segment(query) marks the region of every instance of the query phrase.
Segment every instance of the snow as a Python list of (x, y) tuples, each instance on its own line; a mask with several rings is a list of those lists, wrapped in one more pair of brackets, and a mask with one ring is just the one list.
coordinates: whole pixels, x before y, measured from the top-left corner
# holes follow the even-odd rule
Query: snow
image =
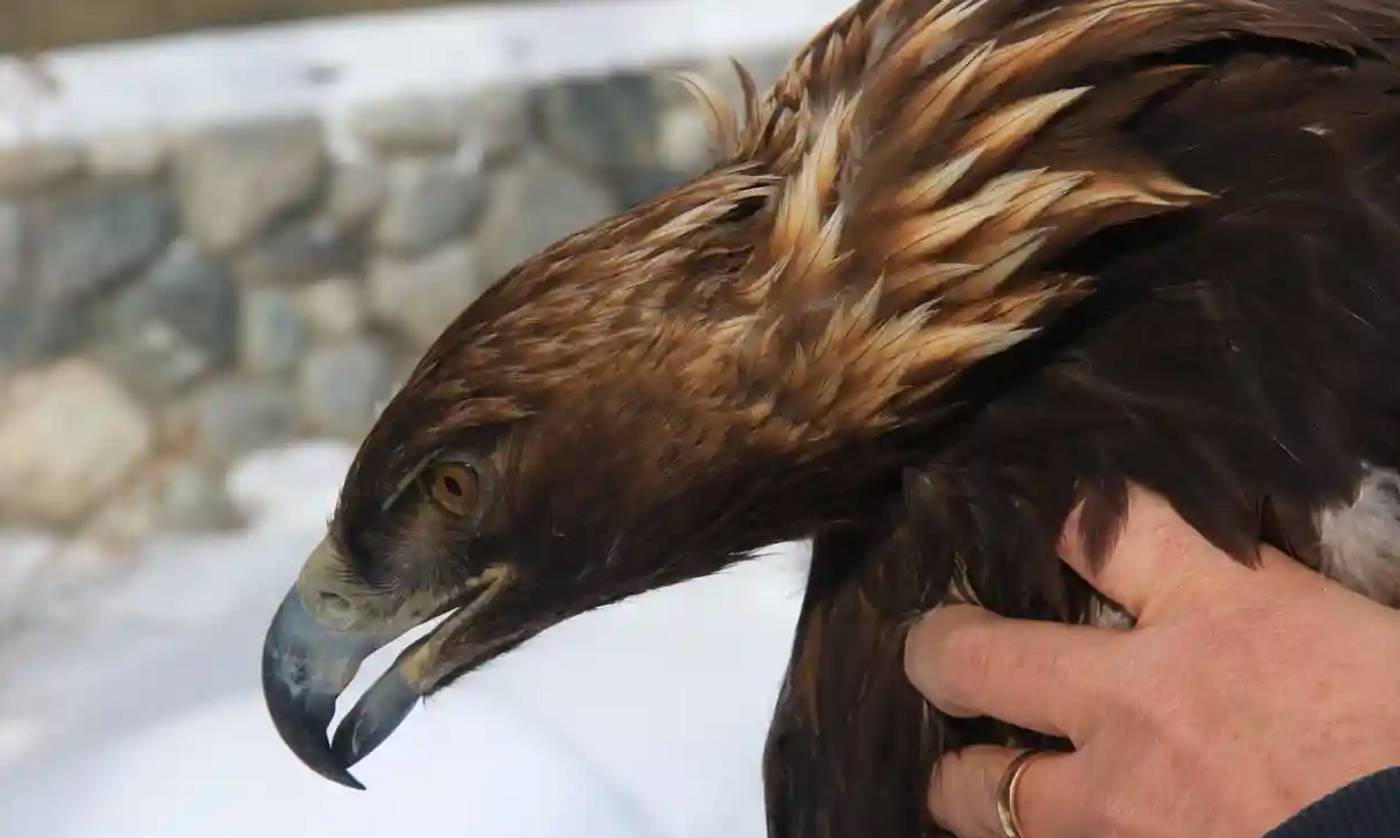
[(226, 30), (56, 51), (45, 56), (46, 69), (61, 89), (55, 97), (43, 96), (18, 61), (0, 55), (0, 146), (44, 138), (71, 138), (263, 115), (313, 111), (328, 116), (334, 129), (345, 109), (355, 102), (408, 91), (469, 90), (493, 84), (791, 47), (809, 38), (850, 4), (848, 0), (591, 0), (587, 2), (477, 5), (317, 20), (249, 29)]
[[(421, 706), (386, 745), (357, 769), (368, 792), (343, 790), (300, 766), (281, 743), (265, 714), (257, 681), (261, 633), (307, 550), (317, 541), (352, 451), (339, 445), (312, 443), (256, 455), (233, 474), (231, 487), (254, 521), (245, 533), (155, 543), (130, 572), (27, 609), (27, 642), (0, 651), (0, 835), (34, 838), (160, 838), (333, 835), (339, 838), (437, 832), (481, 838), (741, 838), (764, 835), (760, 762), (763, 740), (791, 639), (805, 568), (806, 548), (787, 544), (713, 577), (648, 594), (565, 623)], [(411, 637), (373, 657), (349, 695), (351, 701)], [(0, 537), (0, 555), (27, 544), (32, 537)]]

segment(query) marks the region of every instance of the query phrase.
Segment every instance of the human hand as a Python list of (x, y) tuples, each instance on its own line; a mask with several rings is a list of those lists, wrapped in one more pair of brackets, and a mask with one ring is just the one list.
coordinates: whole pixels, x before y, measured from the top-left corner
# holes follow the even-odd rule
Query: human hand
[[(1260, 836), (1335, 789), (1400, 761), (1400, 615), (1314, 573), (1276, 550), (1264, 547), (1261, 568), (1246, 568), (1212, 546), (1156, 495), (1134, 489), (1125, 530), (1097, 575), (1089, 570), (1078, 537), (1077, 514), (1067, 522), (1060, 554), (1071, 567), (1137, 618), (1137, 627), (1125, 630), (1004, 619), (971, 605), (941, 606), (909, 632), (905, 664), (910, 679), (935, 706), (954, 717), (990, 716), (1072, 741), (1074, 753), (1042, 755), (1026, 767), (1015, 798), (1026, 838), (1250, 838)], [(963, 838), (1001, 838), (995, 788), (1017, 751), (980, 745), (944, 756), (935, 770), (927, 799), (936, 823)]]

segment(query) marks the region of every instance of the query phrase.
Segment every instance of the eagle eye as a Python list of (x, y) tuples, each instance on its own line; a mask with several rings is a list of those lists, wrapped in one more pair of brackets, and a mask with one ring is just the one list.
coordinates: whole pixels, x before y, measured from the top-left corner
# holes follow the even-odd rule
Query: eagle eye
[(482, 487), (479, 474), (472, 466), (460, 463), (444, 463), (433, 467), (428, 477), (432, 499), (439, 507), (458, 517), (468, 518), (478, 515), (482, 494)]

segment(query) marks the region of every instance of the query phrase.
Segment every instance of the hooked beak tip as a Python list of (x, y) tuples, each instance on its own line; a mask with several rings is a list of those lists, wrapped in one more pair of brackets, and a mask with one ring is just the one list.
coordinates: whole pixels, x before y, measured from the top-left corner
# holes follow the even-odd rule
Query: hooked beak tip
[(348, 766), (337, 754), (328, 740), (327, 730), (335, 714), (336, 700), (361, 660), (372, 650), (362, 641), (327, 657), (324, 645), (317, 643), (329, 630), (315, 623), (302, 604), (298, 589), (293, 587), (279, 608), (266, 637), (262, 660), (262, 683), (265, 702), (275, 727), (286, 746), (307, 766), (323, 777), (351, 789), (364, 790), (365, 786), (349, 773)]

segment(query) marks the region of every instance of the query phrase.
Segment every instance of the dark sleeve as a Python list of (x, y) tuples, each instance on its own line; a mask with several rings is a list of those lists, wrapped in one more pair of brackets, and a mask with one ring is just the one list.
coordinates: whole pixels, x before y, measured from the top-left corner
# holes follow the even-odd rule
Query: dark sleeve
[(1400, 765), (1355, 781), (1314, 803), (1294, 817), (1267, 834), (1264, 838), (1395, 838), (1400, 835)]

